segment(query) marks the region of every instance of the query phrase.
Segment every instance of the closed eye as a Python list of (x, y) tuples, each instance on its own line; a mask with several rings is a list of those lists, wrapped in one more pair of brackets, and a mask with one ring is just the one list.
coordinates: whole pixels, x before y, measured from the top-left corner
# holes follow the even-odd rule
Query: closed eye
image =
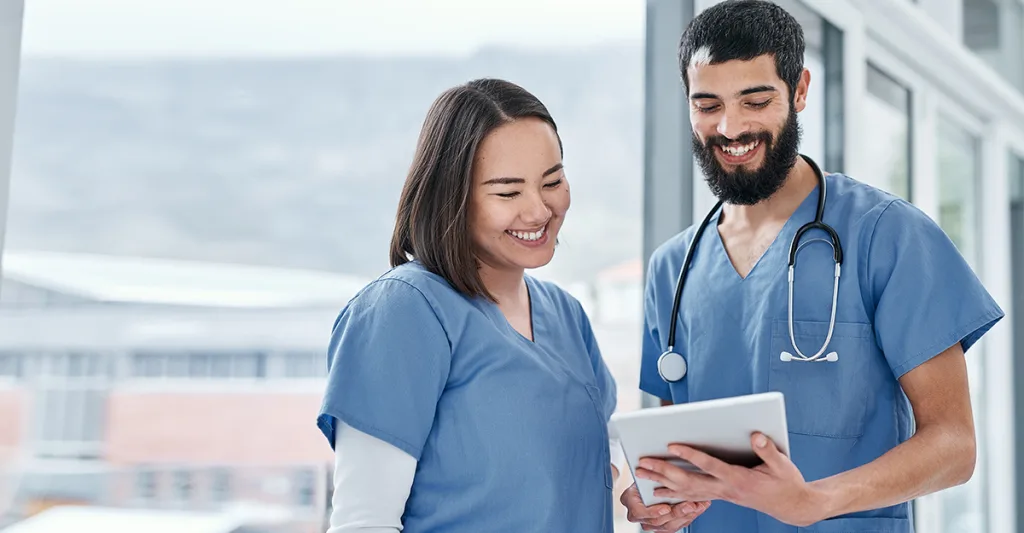
[(754, 102), (748, 103), (748, 106), (758, 109), (761, 109), (767, 107), (772, 101), (773, 100), (769, 99), (762, 102)]
[(548, 188), (556, 188), (561, 184), (563, 180), (560, 178), (552, 182), (545, 184), (544, 186)]

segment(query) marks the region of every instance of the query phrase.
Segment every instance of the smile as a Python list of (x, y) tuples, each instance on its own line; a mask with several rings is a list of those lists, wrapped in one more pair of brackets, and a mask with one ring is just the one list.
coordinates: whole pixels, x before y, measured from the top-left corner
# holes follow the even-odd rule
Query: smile
[(543, 238), (546, 232), (546, 226), (536, 231), (529, 232), (512, 230), (506, 230), (505, 233), (525, 242), (536, 242)]
[(723, 151), (729, 155), (737, 157), (745, 155), (759, 146), (760, 141), (755, 141), (746, 145), (736, 146), (719, 146)]

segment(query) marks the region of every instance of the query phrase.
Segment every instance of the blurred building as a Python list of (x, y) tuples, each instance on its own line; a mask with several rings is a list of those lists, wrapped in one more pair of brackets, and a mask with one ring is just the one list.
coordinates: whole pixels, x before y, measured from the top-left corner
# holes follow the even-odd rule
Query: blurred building
[[(302, 533), (323, 530), (329, 506), (333, 453), (314, 423), (325, 384), (327, 341), (337, 312), (368, 280), (341, 275), (268, 268), (78, 254), (7, 251), (0, 288), (0, 465), (0, 526), (63, 505), (237, 514), (240, 509), (276, 510), (274, 525), (252, 530)], [(587, 308), (606, 360), (616, 375), (638, 377), (639, 302), (636, 291), (642, 271), (631, 262), (603, 273), (597, 281), (563, 284)], [(618, 403), (625, 408), (640, 403), (640, 392), (623, 384)]]
[(310, 526), (288, 531), (314, 531), (321, 527), (329, 495), (328, 478), (333, 455), (314, 423), (323, 390), (326, 344), (338, 307), (355, 293), (365, 281), (345, 276), (261, 268), (65, 254), (8, 252), (4, 256), (3, 284), (0, 288), (0, 460), (4, 466), (0, 486), (0, 514), (12, 519), (61, 503), (197, 510), (227, 509), (238, 503), (259, 504), (289, 513), (291, 523)]

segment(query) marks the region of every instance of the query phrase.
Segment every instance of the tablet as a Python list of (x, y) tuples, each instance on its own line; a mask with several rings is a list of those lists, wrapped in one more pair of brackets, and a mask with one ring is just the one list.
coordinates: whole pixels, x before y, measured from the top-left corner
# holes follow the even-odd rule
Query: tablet
[[(762, 460), (752, 451), (751, 434), (758, 431), (770, 437), (781, 452), (789, 456), (789, 447), (784, 398), (780, 391), (697, 402), (613, 414), (611, 418), (612, 431), (617, 432), (625, 455), (634, 477), (639, 460), (644, 457), (654, 457), (664, 459), (691, 471), (700, 472), (695, 466), (669, 453), (668, 446), (674, 443), (685, 444), (732, 464), (750, 467), (758, 466)], [(650, 480), (635, 478), (637, 487), (643, 502), (648, 506), (660, 503), (676, 503), (680, 500), (656, 497), (652, 493), (658, 484)]]

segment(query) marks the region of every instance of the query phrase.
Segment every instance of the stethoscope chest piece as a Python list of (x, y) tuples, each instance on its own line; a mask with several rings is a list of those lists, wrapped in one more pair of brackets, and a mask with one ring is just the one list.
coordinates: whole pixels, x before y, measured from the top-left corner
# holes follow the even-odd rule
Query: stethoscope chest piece
[(665, 352), (659, 357), (658, 364), (658, 370), (661, 378), (667, 382), (677, 382), (683, 379), (687, 371), (687, 365), (685, 360), (682, 355), (671, 350)]

